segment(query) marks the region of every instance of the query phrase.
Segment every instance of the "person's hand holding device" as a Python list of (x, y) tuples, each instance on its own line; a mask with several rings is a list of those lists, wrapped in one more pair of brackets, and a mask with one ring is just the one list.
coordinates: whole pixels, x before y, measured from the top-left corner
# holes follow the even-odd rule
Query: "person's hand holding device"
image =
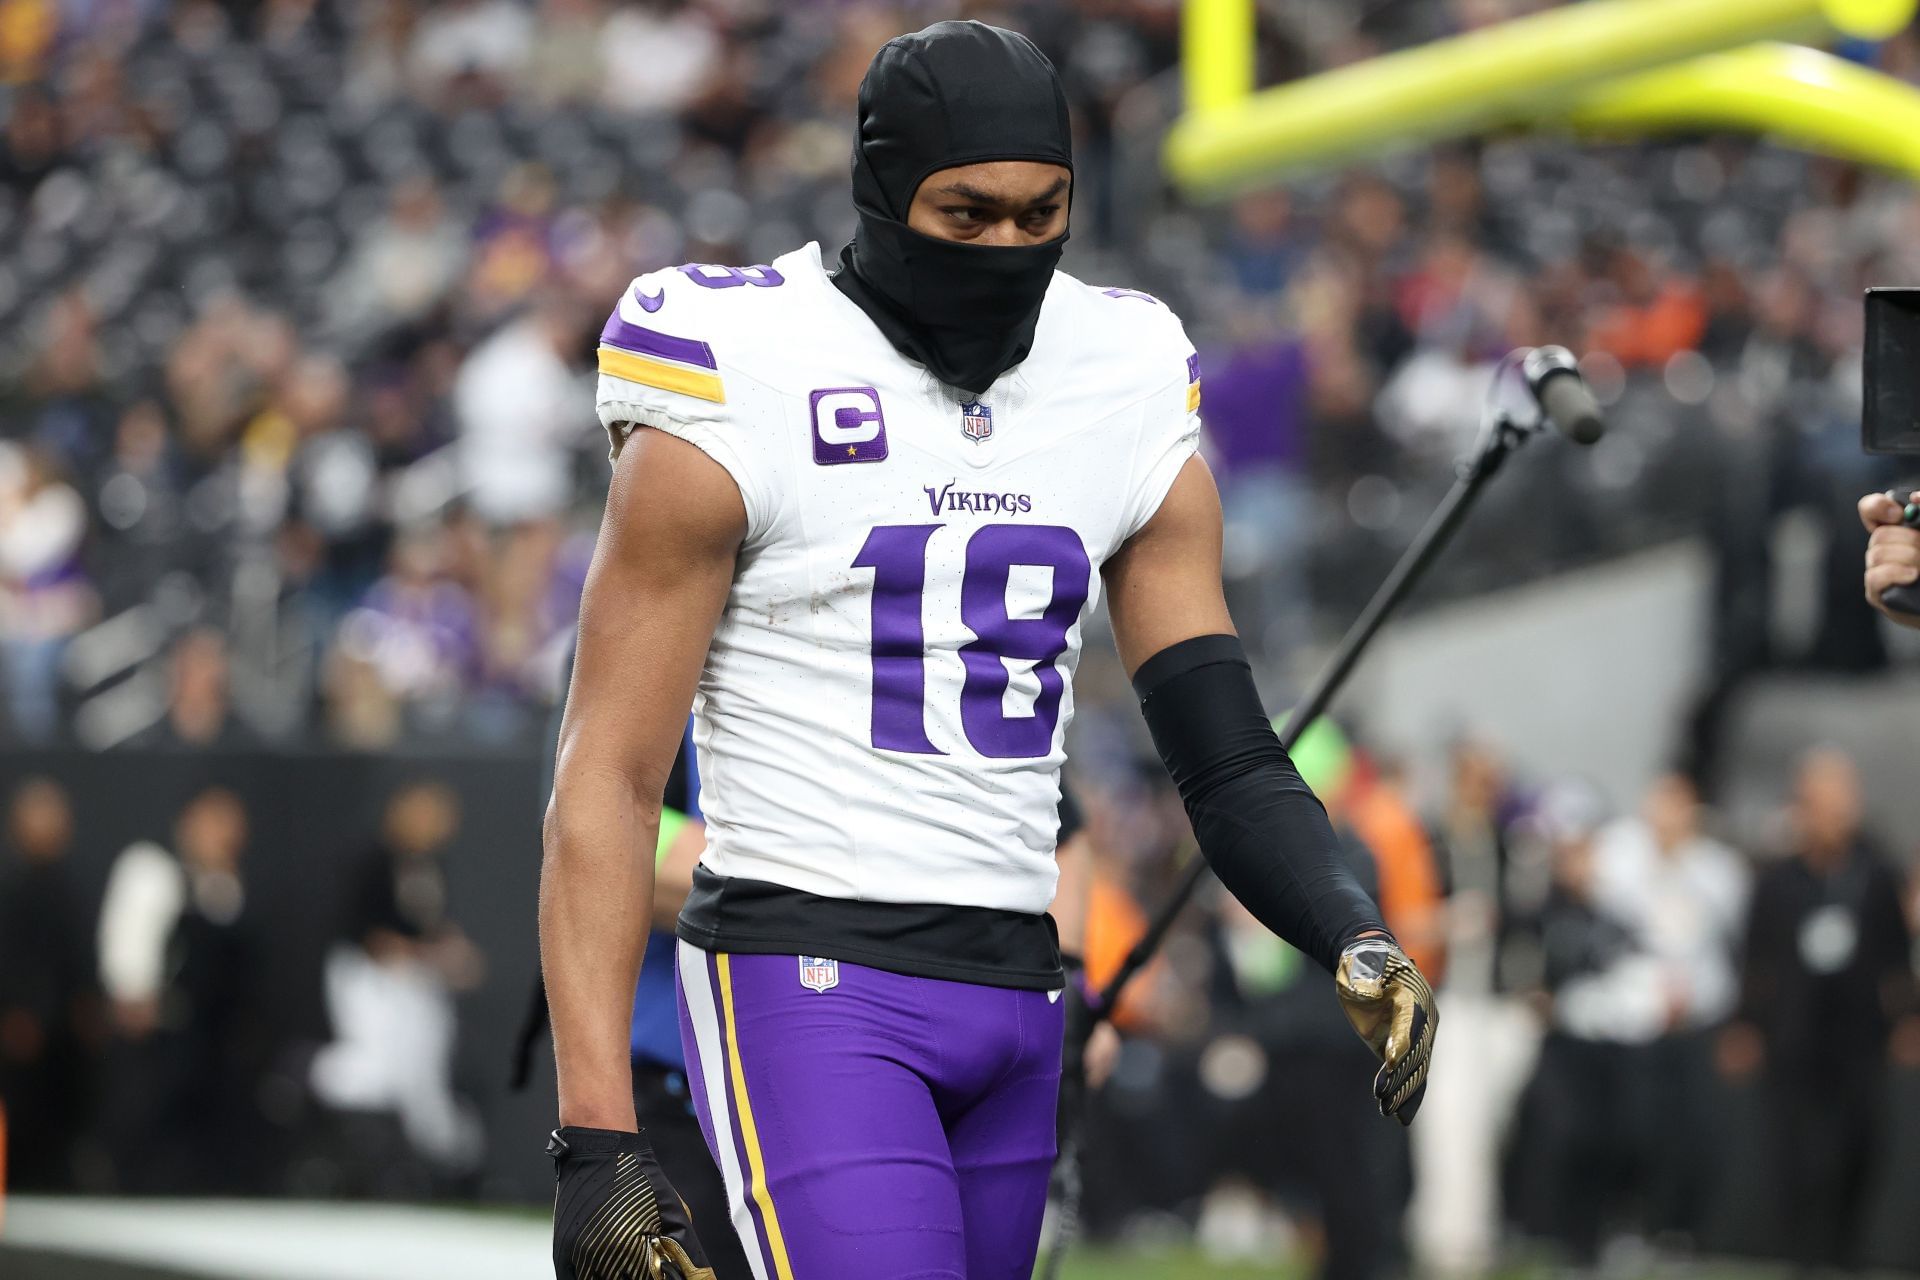
[(1890, 619), (1906, 627), (1920, 629), (1920, 571), (1920, 528), (1906, 522), (1908, 512), (1920, 517), (1920, 492), (1915, 492), (1904, 505), (1891, 493), (1871, 493), (1859, 499), (1858, 512), (1870, 535), (1866, 552), (1865, 591), (1867, 600)]
[[(1868, 454), (1920, 455), (1920, 339), (1920, 289), (1879, 287), (1866, 290), (1862, 443)], [(1868, 603), (1899, 624), (1920, 630), (1920, 490), (1902, 498), (1902, 490), (1864, 495), (1858, 502), (1859, 514), (1870, 535), (1866, 553), (1864, 588)]]

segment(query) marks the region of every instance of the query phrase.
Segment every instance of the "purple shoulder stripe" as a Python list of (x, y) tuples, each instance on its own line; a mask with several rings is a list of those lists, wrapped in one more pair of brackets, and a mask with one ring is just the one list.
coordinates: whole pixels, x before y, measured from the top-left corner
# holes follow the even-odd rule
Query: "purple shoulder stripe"
[(1200, 356), (1196, 353), (1187, 358), (1187, 367), (1189, 382), (1196, 381), (1200, 378)]
[(616, 312), (609, 319), (601, 334), (601, 342), (633, 353), (654, 356), (717, 371), (717, 362), (708, 343), (677, 337), (628, 323)]

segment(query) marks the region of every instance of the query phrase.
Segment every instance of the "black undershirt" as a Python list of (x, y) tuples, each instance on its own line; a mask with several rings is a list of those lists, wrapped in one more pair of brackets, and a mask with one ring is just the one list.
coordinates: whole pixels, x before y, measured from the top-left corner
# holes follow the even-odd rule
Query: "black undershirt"
[[(728, 953), (818, 955), (900, 974), (1026, 990), (1060, 990), (1065, 982), (1055, 923), (1051, 915), (942, 904), (902, 904), (825, 897), (763, 881), (718, 875), (703, 866), (696, 866), (689, 898), (678, 919), (677, 936), (706, 950)], [(1083, 812), (1063, 783), (1057, 844), (1066, 844), (1083, 826)]]
[(688, 899), (678, 919), (677, 936), (701, 949), (724, 953), (818, 955), (905, 975), (1028, 990), (1058, 990), (1065, 984), (1053, 917), (992, 908), (850, 900), (817, 895), (763, 881), (718, 875), (697, 865)]

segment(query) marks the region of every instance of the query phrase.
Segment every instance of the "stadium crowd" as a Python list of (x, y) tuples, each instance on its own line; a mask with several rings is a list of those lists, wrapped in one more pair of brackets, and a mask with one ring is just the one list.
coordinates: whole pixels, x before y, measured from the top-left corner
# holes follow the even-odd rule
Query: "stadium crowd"
[[(17, 0), (0, 54), (0, 231), (15, 248), (0, 265), (0, 621), (7, 734), (103, 747), (159, 734), (170, 680), (224, 680), (221, 733), (373, 746), (405, 740), (524, 741), (553, 695), (605, 474), (586, 381), (595, 328), (632, 274), (681, 261), (761, 262), (804, 240), (844, 241), (851, 98), (869, 50), (923, 11), (854, 5), (490, 0), (59, 5)], [(1556, 462), (1527, 515), (1490, 503), (1438, 589), (1474, 591), (1691, 531), (1724, 547), (1716, 654), (1730, 681), (1774, 659), (1761, 628), (1772, 579), (1757, 536), (1781, 510), (1804, 505), (1822, 520), (1876, 476), (1852, 451), (1860, 282), (1911, 276), (1916, 203), (1902, 184), (1737, 141), (1604, 149), (1520, 140), (1412, 156), (1195, 211), (1172, 200), (1142, 139), (1177, 106), (1176, 6), (1151, 0), (973, 6), (1028, 29), (1063, 67), (1082, 133), (1071, 269), (1160, 293), (1183, 312), (1204, 353), (1211, 447), (1229, 505), (1229, 569), (1248, 634), (1271, 655), (1332, 631), (1422, 518), (1475, 426), (1491, 362), (1515, 344), (1557, 339), (1586, 354), (1588, 375), (1631, 425), (1596, 450)], [(1263, 74), (1273, 78), (1507, 14), (1517, 4), (1277, 5), (1262, 28)], [(1853, 668), (1882, 660), (1852, 608), (1830, 609), (1806, 657)], [(1896, 73), (1920, 64), (1905, 36), (1875, 54)], [(1695, 479), (1710, 455), (1721, 479), (1705, 493)]]
[[(1308, 1104), (1361, 1051), (1297, 957), (1221, 900), (1194, 914), (1122, 1018), (1129, 1035), (1096, 1111), (1087, 1213), (1097, 1234), (1195, 1233), (1221, 1253), (1271, 1251), (1308, 1219), (1330, 1275), (1380, 1275), (1398, 1260), (1353, 1224), (1356, 1203), (1402, 1200), (1420, 1259), (1470, 1274), (1519, 1237), (1588, 1263), (1624, 1238), (1838, 1261), (1847, 1249), (1920, 1266), (1868, 1226), (1885, 1132), (1870, 1109), (1887, 1068), (1920, 1069), (1909, 936), (1914, 895), (1861, 822), (1857, 779), (1843, 756), (1808, 757), (1769, 848), (1721, 844), (1709, 806), (1719, 714), (1746, 677), (1785, 660), (1861, 672), (1887, 660), (1859, 594), (1853, 497), (1889, 478), (1856, 454), (1860, 286), (1920, 277), (1920, 203), (1905, 183), (1735, 140), (1605, 148), (1517, 138), (1412, 155), (1195, 210), (1173, 199), (1145, 142), (1177, 107), (1177, 6), (1157, 0), (938, 5), (1022, 27), (1062, 66), (1081, 133), (1070, 270), (1166, 297), (1202, 347), (1210, 455), (1223, 483), (1235, 616), (1270, 665), (1338, 630), (1425, 516), (1475, 429), (1492, 364), (1511, 346), (1559, 340), (1577, 351), (1619, 428), (1596, 450), (1545, 457), (1525, 499), (1492, 497), (1431, 590), (1466, 595), (1691, 533), (1715, 549), (1712, 655), (1685, 774), (1662, 775), (1637, 813), (1613, 814), (1578, 782), (1525, 776), (1497, 742), (1454, 743), (1444, 793), (1414, 797), (1395, 764), (1324, 731), (1314, 780), (1361, 847), (1394, 927), (1441, 986), (1448, 1054), (1411, 1140), (1358, 1110)], [(633, 274), (686, 261), (759, 263), (807, 239), (843, 242), (852, 94), (872, 49), (937, 7), (763, 1), (9, 0), (0, 13), (0, 511), (0, 743), (164, 751), (529, 749), (555, 695), (607, 474), (590, 391), (594, 334)], [(342, 1032), (314, 1096), (391, 1109), (426, 1174), (393, 1179), (393, 1148), (350, 1138), (280, 1170), (220, 1163), (289, 1114), (258, 1086), (288, 1070), (218, 958), (245, 944), (247, 810), (222, 790), (198, 791), (152, 845), (107, 852), (118, 888), (89, 896), (60, 869), (88, 825), (52, 781), (11, 787), (0, 908), (0, 1086), (21, 1186), (404, 1192), (461, 1185), (472, 1124), (445, 1080), (393, 1081)], [(351, 988), (445, 1013), (480, 971), (432, 872), (449, 817), (418, 797), (346, 842), (370, 851), (334, 933), (328, 1000)], [(1174, 872), (1186, 825), (1156, 766), (1089, 771), (1108, 964)], [(1263, 76), (1271, 80), (1512, 14), (1522, 3), (1298, 0), (1262, 19)], [(1809, 511), (1828, 548), (1822, 603), (1803, 652), (1775, 651), (1768, 531), (1787, 510)], [(1909, 33), (1863, 55), (1920, 79), (1920, 44)], [(1770, 1177), (1794, 1212), (1756, 1220)], [(1248, 1144), (1279, 1125), (1297, 1144)]]

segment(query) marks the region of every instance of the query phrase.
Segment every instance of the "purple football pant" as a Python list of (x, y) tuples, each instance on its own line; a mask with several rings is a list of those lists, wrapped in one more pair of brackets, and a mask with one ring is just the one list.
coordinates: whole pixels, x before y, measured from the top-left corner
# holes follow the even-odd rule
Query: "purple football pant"
[(846, 962), (807, 971), (819, 991), (804, 985), (798, 956), (710, 953), (682, 941), (677, 945), (681, 1027), (697, 1113), (726, 1184), (734, 1225), (760, 1280), (1029, 1280), (1035, 1259), (1055, 1141), (1055, 1117), (1064, 1007), (1047, 993), (903, 976)]

